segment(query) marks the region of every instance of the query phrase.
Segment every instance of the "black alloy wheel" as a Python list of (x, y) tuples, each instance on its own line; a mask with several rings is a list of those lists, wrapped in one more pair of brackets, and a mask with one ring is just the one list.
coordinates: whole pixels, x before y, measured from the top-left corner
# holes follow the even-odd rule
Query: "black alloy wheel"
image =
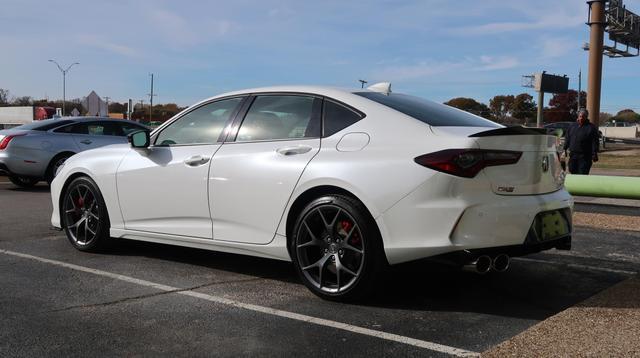
[(296, 222), (290, 244), (290, 250), (297, 272), (307, 287), (318, 296), (329, 300), (350, 301), (363, 298), (374, 289), (375, 280), (386, 265), (379, 232), (375, 223), (362, 203), (352, 198), (340, 195), (329, 195), (314, 200), (303, 209)]
[(110, 225), (105, 203), (103, 198), (97, 186), (92, 180), (87, 177), (78, 177), (71, 182), (67, 187), (63, 195), (61, 206), (61, 211), (62, 225), (69, 240), (74, 247), (81, 251), (97, 251), (105, 246), (109, 238), (109, 233)]
[(17, 186), (21, 187), (22, 188), (31, 188), (35, 186), (39, 181), (39, 179), (31, 177), (13, 175), (9, 175), (8, 177), (11, 182)]

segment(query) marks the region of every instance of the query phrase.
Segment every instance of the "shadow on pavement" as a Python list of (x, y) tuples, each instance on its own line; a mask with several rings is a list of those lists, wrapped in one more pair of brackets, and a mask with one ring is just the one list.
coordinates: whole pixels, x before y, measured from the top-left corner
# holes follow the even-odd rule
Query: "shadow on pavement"
[(31, 188), (24, 188), (13, 185), (9, 185), (8, 189), (7, 187), (6, 189), (11, 191), (18, 192), (48, 192), (50, 191), (50, 187), (48, 185), (44, 184), (40, 184), (35, 186)]
[[(624, 279), (625, 275), (572, 269), (556, 265), (542, 265), (537, 263), (513, 261), (511, 269), (504, 273), (492, 273), (481, 275), (433, 263), (421, 261), (391, 268), (386, 276), (379, 279), (380, 286), (375, 295), (357, 304), (359, 306), (418, 311), (470, 312), (527, 319), (541, 320), (574, 305)], [(274, 260), (167, 245), (125, 240), (119, 240), (118, 244), (104, 254), (110, 255), (139, 256), (194, 265), (295, 284), (299, 290), (306, 290), (290, 263)], [(319, 305), (325, 303), (318, 298)]]

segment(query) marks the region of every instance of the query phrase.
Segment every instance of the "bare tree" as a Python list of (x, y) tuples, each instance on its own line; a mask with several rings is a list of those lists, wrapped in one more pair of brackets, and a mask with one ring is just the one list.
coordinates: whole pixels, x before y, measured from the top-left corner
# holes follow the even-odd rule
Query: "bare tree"
[(0, 105), (5, 106), (9, 104), (9, 90), (0, 88)]
[(13, 98), (12, 105), (17, 106), (31, 106), (33, 103), (32, 98), (29, 96), (23, 96), (19, 97)]

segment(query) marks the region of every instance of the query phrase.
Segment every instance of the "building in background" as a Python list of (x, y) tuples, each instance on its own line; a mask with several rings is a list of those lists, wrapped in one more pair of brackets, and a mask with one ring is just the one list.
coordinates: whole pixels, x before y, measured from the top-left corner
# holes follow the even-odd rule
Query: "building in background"
[(95, 91), (91, 91), (89, 95), (83, 99), (83, 105), (87, 110), (86, 116), (94, 116), (107, 117), (108, 113), (107, 105)]

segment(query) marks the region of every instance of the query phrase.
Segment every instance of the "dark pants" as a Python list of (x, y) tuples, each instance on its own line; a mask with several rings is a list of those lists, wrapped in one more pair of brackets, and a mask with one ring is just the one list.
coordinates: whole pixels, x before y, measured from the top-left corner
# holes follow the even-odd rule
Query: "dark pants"
[(577, 174), (588, 175), (590, 171), (592, 164), (592, 156), (579, 153), (571, 153), (569, 161), (569, 172), (572, 174)]

